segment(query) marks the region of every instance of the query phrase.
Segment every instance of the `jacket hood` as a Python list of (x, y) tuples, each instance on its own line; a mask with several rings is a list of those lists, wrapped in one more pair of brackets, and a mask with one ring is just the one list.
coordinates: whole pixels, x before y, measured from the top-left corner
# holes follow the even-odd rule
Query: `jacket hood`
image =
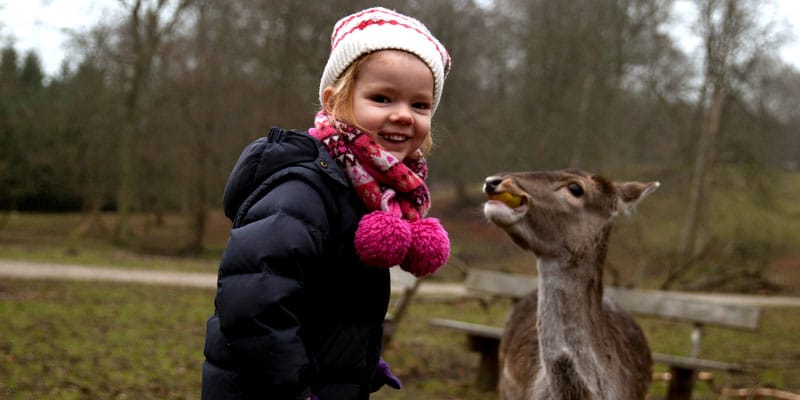
[(226, 216), (233, 221), (242, 205), (251, 194), (266, 180), (277, 172), (293, 166), (302, 166), (314, 168), (330, 176), (341, 183), (348, 184), (340, 168), (319, 168), (319, 165), (330, 166), (336, 165), (328, 153), (317, 140), (306, 133), (293, 130), (285, 130), (278, 128), (272, 128), (266, 136), (258, 139), (246, 146), (230, 174), (223, 194), (223, 205)]

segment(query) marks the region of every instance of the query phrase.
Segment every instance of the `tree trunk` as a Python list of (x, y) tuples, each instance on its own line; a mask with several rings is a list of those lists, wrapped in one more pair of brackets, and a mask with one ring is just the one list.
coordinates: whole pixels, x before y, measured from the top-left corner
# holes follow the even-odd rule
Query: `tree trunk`
[(720, 124), (721, 115), (724, 101), (724, 83), (718, 81), (714, 85), (712, 96), (711, 109), (707, 120), (704, 124), (699, 140), (691, 183), (686, 224), (681, 246), (681, 253), (683, 260), (690, 260), (694, 255), (696, 247), (697, 233), (704, 207), (706, 192), (706, 179), (709, 169), (713, 164), (715, 143)]
[(584, 77), (581, 90), (580, 101), (578, 110), (575, 139), (569, 165), (573, 168), (585, 168), (584, 164), (585, 160), (583, 155), (589, 123), (589, 109), (595, 83), (595, 74), (590, 70)]

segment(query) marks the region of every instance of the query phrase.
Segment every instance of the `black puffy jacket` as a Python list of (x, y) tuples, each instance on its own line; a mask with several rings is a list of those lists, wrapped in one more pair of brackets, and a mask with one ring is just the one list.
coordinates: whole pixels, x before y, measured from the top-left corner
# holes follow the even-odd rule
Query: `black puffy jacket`
[(224, 194), (224, 211), (234, 224), (220, 263), (214, 313), (207, 323), (202, 390), (202, 399), (305, 399), (312, 393), (322, 400), (366, 399), (375, 387), (376, 369), (381, 349), (382, 323), (389, 301), (390, 283), (388, 270), (364, 266), (355, 254), (353, 240), (358, 221), (367, 211), (346, 177), (319, 142), (306, 133), (273, 128), (266, 137), (256, 140), (244, 150), (230, 176)]

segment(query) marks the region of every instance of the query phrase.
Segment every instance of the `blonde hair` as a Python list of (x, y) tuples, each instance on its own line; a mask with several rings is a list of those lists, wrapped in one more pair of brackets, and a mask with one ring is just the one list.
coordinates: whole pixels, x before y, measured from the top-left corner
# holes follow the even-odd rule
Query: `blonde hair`
[[(348, 66), (338, 79), (336, 79), (331, 87), (330, 98), (325, 100), (325, 103), (331, 102), (332, 106), (329, 110), (326, 104), (321, 105), (335, 118), (349, 123), (363, 131), (363, 127), (359, 126), (356, 120), (353, 108), (353, 100), (355, 89), (355, 83), (362, 66), (370, 57), (373, 53), (367, 53), (357, 59)], [(432, 133), (431, 130), (420, 147), (424, 156), (427, 156), (433, 147)]]

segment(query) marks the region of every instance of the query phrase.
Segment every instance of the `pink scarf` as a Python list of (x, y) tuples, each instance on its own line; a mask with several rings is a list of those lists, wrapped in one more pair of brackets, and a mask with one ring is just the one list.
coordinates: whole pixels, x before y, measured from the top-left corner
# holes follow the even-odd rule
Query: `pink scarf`
[(415, 160), (400, 161), (374, 141), (369, 135), (350, 125), (335, 119), (323, 110), (317, 113), (314, 128), (309, 129), (309, 134), (319, 140), (339, 166), (344, 170), (362, 201), (372, 212), (367, 214), (360, 220), (355, 233), (354, 244), (356, 253), (364, 264), (376, 267), (387, 268), (397, 265), (418, 277), (433, 273), (446, 263), (450, 249), (448, 235), (437, 219), (425, 217), (430, 207), (430, 198), (428, 189), (424, 182), (427, 176), (427, 165), (419, 150)]
[(369, 135), (350, 125), (334, 119), (322, 109), (316, 115), (314, 128), (309, 129), (309, 134), (322, 142), (331, 156), (346, 173), (361, 199), (370, 210), (379, 210), (391, 213), (412, 222), (424, 218), (430, 207), (430, 198), (428, 189), (424, 181), (427, 177), (427, 164), (419, 149), (417, 159), (402, 162), (376, 143)]

